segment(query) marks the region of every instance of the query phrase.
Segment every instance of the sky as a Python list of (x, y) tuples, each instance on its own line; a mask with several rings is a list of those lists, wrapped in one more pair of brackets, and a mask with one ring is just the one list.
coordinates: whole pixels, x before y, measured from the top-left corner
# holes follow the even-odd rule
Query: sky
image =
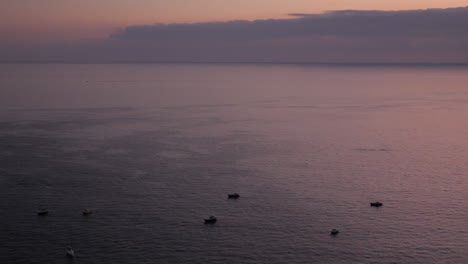
[(0, 5), (0, 61), (75, 61), (79, 62), (154, 61), (223, 61), (296, 62), (468, 62), (467, 45), (467, 8), (457, 8), (468, 6), (468, 0), (252, 0), (67, 0), (1, 0)]

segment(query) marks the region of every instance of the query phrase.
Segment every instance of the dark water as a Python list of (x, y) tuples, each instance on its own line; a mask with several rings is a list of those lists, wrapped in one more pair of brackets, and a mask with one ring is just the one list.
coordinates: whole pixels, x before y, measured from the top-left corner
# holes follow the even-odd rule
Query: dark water
[[(0, 143), (0, 263), (452, 263), (468, 263), (468, 121), (468, 67), (341, 67), (282, 65), (161, 64), (131, 65), (50, 65), (0, 65), (1, 102)], [(71, 241), (77, 255), (73, 261), (65, 257), (65, 248)], [(203, 225), (203, 218), (215, 214), (219, 221), (214, 225)], [(237, 200), (226, 200), (226, 193), (237, 192), (242, 196)], [(369, 201), (381, 200), (385, 205), (380, 208), (369, 207)], [(45, 217), (37, 217), (36, 210), (46, 208), (51, 212)], [(96, 212), (86, 218), (80, 214), (85, 207)], [(333, 227), (341, 231), (335, 238), (328, 234)]]

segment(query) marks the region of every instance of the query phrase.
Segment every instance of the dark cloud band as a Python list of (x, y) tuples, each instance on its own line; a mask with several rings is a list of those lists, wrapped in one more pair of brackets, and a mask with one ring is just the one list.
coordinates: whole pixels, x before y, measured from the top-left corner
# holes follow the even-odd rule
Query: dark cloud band
[(109, 36), (114, 39), (143, 40), (163, 40), (172, 39), (177, 40), (202, 39), (238, 40), (267, 39), (300, 36), (325, 36), (329, 35), (340, 36), (410, 36), (414, 37), (419, 36), (427, 37), (428, 36), (446, 37), (458, 36), (463, 37), (468, 35), (468, 6), (459, 8), (395, 11), (368, 11), (350, 10), (334, 11), (321, 14), (290, 14), (291, 19), (281, 19), (246, 21), (238, 21), (184, 24), (159, 24), (153, 25), (131, 26)]

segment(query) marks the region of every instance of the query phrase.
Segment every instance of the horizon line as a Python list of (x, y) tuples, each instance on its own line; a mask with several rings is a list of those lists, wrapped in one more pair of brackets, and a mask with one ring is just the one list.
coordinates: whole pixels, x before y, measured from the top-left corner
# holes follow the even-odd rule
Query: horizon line
[(244, 61), (240, 62), (230, 61), (159, 61), (102, 61), (90, 62), (68, 61), (31, 61), (25, 60), (23, 61), (0, 61), (0, 64), (261, 64), (284, 65), (337, 65), (335, 66), (344, 65), (357, 65), (390, 66), (394, 65), (395, 66), (468, 66), (468, 62), (278, 62)]

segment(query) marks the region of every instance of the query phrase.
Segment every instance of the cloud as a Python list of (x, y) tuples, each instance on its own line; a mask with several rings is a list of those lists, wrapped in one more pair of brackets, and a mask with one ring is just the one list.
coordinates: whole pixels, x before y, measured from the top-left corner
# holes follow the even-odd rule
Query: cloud
[(235, 61), (282, 62), (468, 62), (468, 6), (458, 8), (396, 11), (374, 11), (348, 10), (332, 11), (319, 14), (310, 14), (294, 13), (287, 19), (172, 24), (136, 25), (117, 30), (106, 39), (98, 42), (78, 45), (70, 45), (52, 49), (42, 48), (42, 57), (59, 58), (63, 60), (132, 61), (216, 61), (220, 62)]
[(424, 37), (433, 36), (442, 37), (447, 36), (468, 35), (468, 7), (460, 8), (400, 11), (371, 11), (349, 10), (333, 11), (320, 14), (289, 14), (293, 19), (277, 19), (267, 20), (222, 22), (183, 24), (163, 24), (136, 26), (132, 26), (111, 35), (111, 38), (118, 39), (147, 40), (163, 41), (168, 39), (179, 40), (205, 39), (209, 40), (216, 39), (226, 40), (241, 39), (245, 40), (260, 39), (271, 39), (292, 37), (334, 35), (339, 36), (401, 36)]

